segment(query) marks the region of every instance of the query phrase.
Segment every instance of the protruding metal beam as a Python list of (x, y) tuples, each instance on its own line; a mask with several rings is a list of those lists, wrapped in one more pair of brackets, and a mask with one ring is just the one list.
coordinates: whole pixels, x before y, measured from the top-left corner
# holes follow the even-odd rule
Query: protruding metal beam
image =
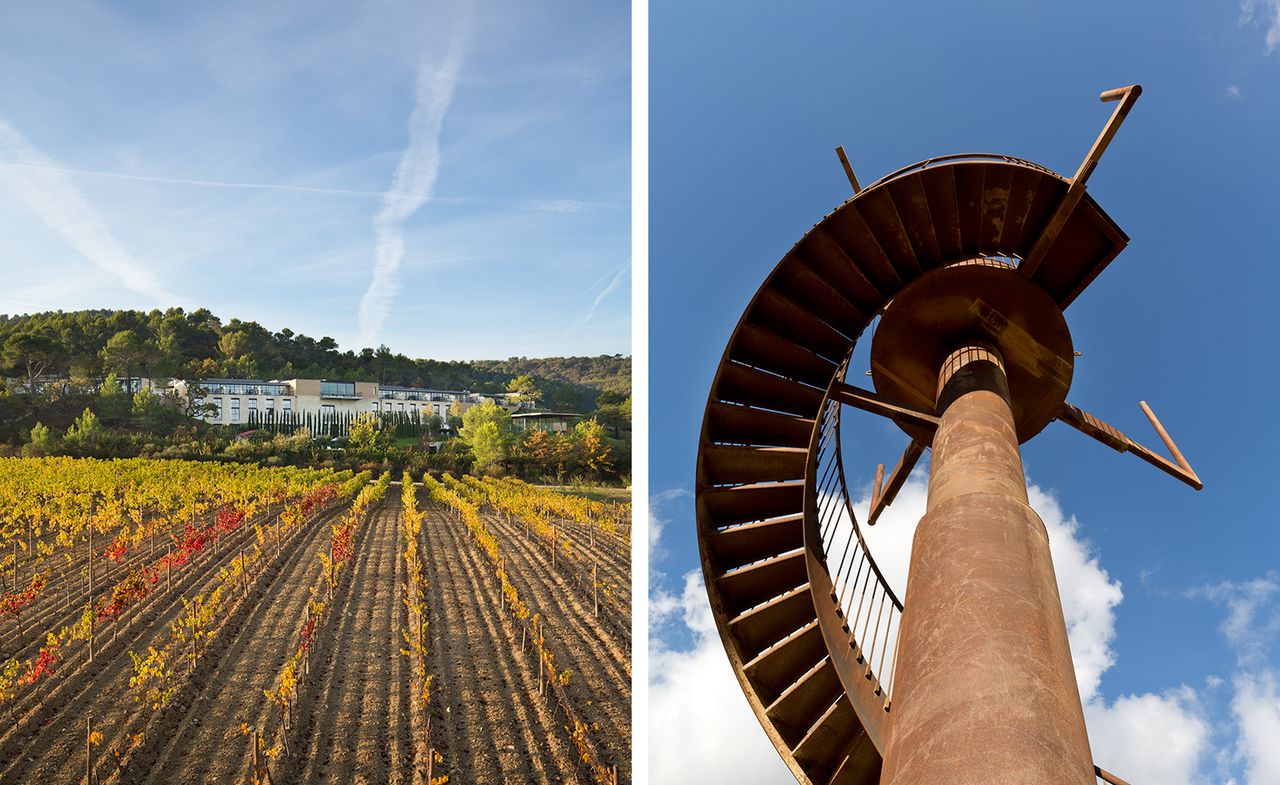
[(904, 421), (911, 424), (930, 429), (937, 429), (939, 419), (931, 413), (925, 412), (888, 399), (876, 393), (839, 382), (833, 382), (831, 390), (831, 398), (847, 405), (875, 414)]
[(1121, 453), (1128, 452), (1199, 491), (1204, 487), (1202, 482), (1144, 400), (1139, 404), (1177, 463), (1171, 461), (1136, 442), (1114, 427), (1068, 403), (1064, 403), (1058, 419)]
[(1103, 92), (1099, 98), (1104, 102), (1120, 101), (1118, 105), (1081, 163), (1066, 192), (1035, 243), (1030, 253), (1024, 258), (1019, 266), (1019, 271), (1028, 278), (1032, 277), (1084, 194), (1087, 180), (1142, 91), (1141, 86), (1136, 84)]
[(846, 175), (851, 185), (855, 195), (861, 191), (861, 187), (850, 163), (842, 146), (837, 146), (836, 151)]
[(924, 451), (925, 446), (918, 441), (912, 440), (907, 446), (902, 456), (890, 475), (882, 490), (881, 483), (883, 476), (884, 464), (879, 464), (867, 519), (867, 525), (874, 525), (883, 511), (892, 503)]
[(1072, 181), (1072, 185), (1085, 183), (1126, 117), (1128, 113), (1142, 92), (1142, 86), (1136, 84), (1125, 87), (1106, 91), (1099, 95), (1102, 102), (1119, 102), (1112, 114), (1083, 161)]

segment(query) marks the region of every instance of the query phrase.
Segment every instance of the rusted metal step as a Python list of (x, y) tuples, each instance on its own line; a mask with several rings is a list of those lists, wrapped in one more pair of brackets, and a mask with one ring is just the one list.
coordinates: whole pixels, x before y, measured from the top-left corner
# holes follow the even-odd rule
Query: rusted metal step
[(962, 240), (956, 198), (956, 183), (952, 167), (938, 167), (923, 170), (920, 174), (921, 184), (929, 204), (930, 219), (937, 241), (941, 258), (945, 261), (965, 258), (966, 252)]
[(806, 597), (810, 585), (806, 583), (738, 615), (729, 622), (730, 631), (738, 644), (745, 660), (752, 660), (781, 643), (810, 624), (815, 618), (811, 598)]
[(862, 331), (879, 306), (881, 299), (874, 296), (860, 302), (851, 301), (850, 296), (828, 282), (827, 278), (814, 270), (796, 256), (790, 256), (780, 265), (773, 279), (773, 286), (784, 292), (789, 299), (811, 310), (814, 314), (846, 336), (856, 336)]
[(822, 641), (821, 631), (817, 629), (815, 619), (775, 646), (763, 652), (745, 666), (744, 670), (765, 702), (770, 703), (817, 664), (827, 653)]
[(882, 188), (874, 188), (865, 192), (849, 206), (858, 210), (900, 278), (904, 281), (914, 280), (922, 271), (921, 264), (889, 190)]
[(802, 478), (808, 450), (791, 447), (752, 447), (711, 444), (702, 449), (703, 469), (707, 482), (718, 485), (755, 483), (770, 480), (798, 480)]
[(803, 675), (766, 708), (766, 715), (772, 720), (788, 747), (794, 749), (828, 708), (843, 692), (839, 678), (829, 656), (824, 656), (822, 660)]
[(805, 347), (815, 353), (837, 362), (842, 359), (852, 341), (850, 337), (843, 334), (804, 307), (791, 300), (776, 288), (761, 289), (753, 303), (747, 318), (753, 323), (758, 324), (783, 337)]
[(875, 785), (879, 784), (882, 765), (882, 756), (869, 736), (864, 733), (854, 739), (849, 751), (840, 765), (827, 781), (825, 785)]
[(865, 733), (846, 696), (841, 695), (821, 716), (792, 750), (794, 756), (816, 781), (823, 781), (834, 774), (847, 758), (858, 738)]
[(823, 390), (738, 363), (726, 363), (722, 367), (714, 393), (716, 400), (723, 402), (731, 402), (778, 411), (808, 418), (814, 417), (821, 403)]
[(739, 327), (729, 348), (730, 359), (770, 371), (779, 375), (825, 389), (837, 368), (837, 363), (820, 356), (807, 348), (779, 335), (763, 326), (744, 321)]
[(727, 403), (715, 402), (709, 406), (707, 419), (709, 439), (717, 443), (767, 446), (808, 447), (815, 420)]
[(888, 191), (912, 248), (918, 267), (923, 271), (939, 266), (944, 260), (940, 250), (938, 238), (934, 228), (927, 196), (920, 177), (905, 177), (898, 180), (892, 181), (884, 186)]
[(699, 501), (710, 520), (704, 520), (704, 529), (709, 522), (711, 532), (725, 526), (801, 513), (803, 505), (803, 482), (767, 482), (731, 487), (700, 489)]
[(803, 550), (776, 556), (726, 571), (719, 576), (716, 583), (722, 598), (734, 616), (739, 615), (743, 612), (784, 594), (805, 583), (807, 579)]
[[(796, 249), (815, 270), (832, 275), (833, 284), (863, 300), (882, 303), (906, 283), (853, 201), (842, 206), (801, 240)], [(865, 279), (871, 286), (873, 294), (857, 294), (865, 290), (854, 282)]]
[(732, 526), (718, 531), (710, 538), (711, 548), (717, 559), (728, 565), (746, 564), (770, 556), (795, 550), (803, 545), (803, 515), (797, 514)]

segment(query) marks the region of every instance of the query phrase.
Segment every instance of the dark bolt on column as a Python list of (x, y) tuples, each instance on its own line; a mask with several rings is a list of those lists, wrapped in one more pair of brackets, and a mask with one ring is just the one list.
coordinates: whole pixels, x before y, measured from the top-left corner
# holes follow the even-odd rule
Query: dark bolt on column
[(1094, 785), (1093, 765), (1045, 528), (1029, 505), (1006, 379), (1000, 354), (984, 346), (970, 344), (947, 357), (939, 374), (938, 405), (941, 421), (934, 437), (927, 510), (915, 533), (903, 615), (889, 739), (881, 780), (888, 785)]

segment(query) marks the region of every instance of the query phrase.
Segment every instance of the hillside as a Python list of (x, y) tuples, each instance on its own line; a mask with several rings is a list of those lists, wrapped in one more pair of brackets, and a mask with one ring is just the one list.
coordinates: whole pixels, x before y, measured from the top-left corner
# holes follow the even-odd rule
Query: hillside
[(342, 352), (332, 337), (315, 339), (286, 328), (274, 333), (256, 322), (233, 319), (225, 322), (205, 308), (188, 312), (178, 307), (162, 311), (111, 310), (57, 311), (14, 316), (0, 315), (0, 362), (8, 375), (20, 378), (37, 369), (44, 373), (80, 378), (100, 377), (106, 372), (157, 377), (342, 378), (373, 380), (383, 384), (494, 392), (502, 391), (510, 380), (524, 373), (533, 377), (548, 407), (580, 411), (592, 411), (601, 392), (610, 391), (617, 400), (630, 396), (631, 357), (618, 356), (535, 358), (518, 357), (505, 360), (447, 361), (409, 357), (385, 347)]

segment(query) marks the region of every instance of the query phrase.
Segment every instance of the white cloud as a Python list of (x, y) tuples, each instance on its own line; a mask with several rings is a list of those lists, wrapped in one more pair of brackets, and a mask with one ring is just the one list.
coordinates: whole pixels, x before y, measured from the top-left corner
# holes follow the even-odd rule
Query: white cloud
[(1211, 730), (1195, 691), (1189, 687), (1183, 686), (1163, 693), (1121, 696), (1108, 704), (1099, 697), (1085, 704), (1085, 715), (1094, 759), (1105, 769), (1130, 782), (1169, 785), (1188, 785), (1201, 781), (1198, 773), (1209, 747)]
[(692, 495), (688, 488), (672, 488), (650, 495), (648, 535), (650, 551), (650, 563), (654, 564), (666, 556), (660, 545), (661, 535), (668, 521), (664, 507), (678, 500), (687, 498)]
[(1280, 575), (1272, 573), (1247, 581), (1230, 581), (1198, 587), (1187, 593), (1192, 597), (1203, 597), (1226, 607), (1228, 611), (1220, 630), (1237, 655), (1237, 667), (1232, 676), (1233, 697), (1231, 707), (1236, 723), (1235, 758), (1243, 763), (1246, 785), (1274, 785), (1280, 778), (1280, 692), (1276, 670), (1269, 665), (1271, 648), (1280, 632)]
[(1266, 26), (1266, 33), (1265, 42), (1267, 55), (1271, 54), (1280, 44), (1280, 0), (1242, 0), (1240, 7), (1240, 25), (1262, 24)]
[(1242, 97), (1242, 92), (1239, 85), (1231, 85), (1226, 88), (1225, 93), (1229, 98), (1238, 99)]
[(1245, 763), (1245, 781), (1250, 785), (1274, 785), (1280, 781), (1280, 690), (1274, 673), (1269, 670), (1256, 673), (1242, 674), (1235, 680), (1235, 693), (1232, 709), (1239, 726), (1238, 751)]
[(687, 573), (680, 595), (658, 593), (652, 598), (650, 611), (655, 625), (677, 622), (694, 635), (691, 648), (672, 651), (655, 636), (650, 651), (650, 781), (667, 785), (700, 785), (711, 782), (732, 782), (736, 785), (776, 785), (792, 778), (752, 712), (728, 664), (720, 638), (714, 624), (699, 571)]
[(1280, 596), (1280, 577), (1273, 572), (1263, 577), (1241, 582), (1226, 582), (1198, 587), (1190, 591), (1187, 595), (1204, 597), (1227, 607), (1228, 614), (1220, 630), (1235, 649), (1243, 665), (1256, 667), (1261, 663), (1268, 647), (1280, 631), (1280, 608), (1274, 606), (1272, 602)]
[(405, 254), (404, 223), (432, 196), (440, 169), (440, 136), (444, 117), (451, 102), (458, 79), (466, 35), (457, 31), (451, 38), (443, 63), (434, 68), (424, 60), (418, 70), (415, 105), (409, 122), (410, 140), (395, 170), (391, 187), (385, 194), (383, 208), (375, 218), (375, 266), (373, 278), (361, 301), (359, 311), (360, 335), (359, 342), (362, 347), (372, 346), (389, 312), (391, 302), (399, 291), (399, 268)]
[(8, 166), (0, 166), (0, 180), (50, 228), (89, 262), (118, 279), (125, 288), (147, 298), (155, 305), (171, 306), (180, 303), (180, 298), (168, 291), (149, 267), (130, 253), (115, 235), (105, 220), (68, 177), (59, 162), (34, 146), (12, 124), (0, 119), (0, 159)]

